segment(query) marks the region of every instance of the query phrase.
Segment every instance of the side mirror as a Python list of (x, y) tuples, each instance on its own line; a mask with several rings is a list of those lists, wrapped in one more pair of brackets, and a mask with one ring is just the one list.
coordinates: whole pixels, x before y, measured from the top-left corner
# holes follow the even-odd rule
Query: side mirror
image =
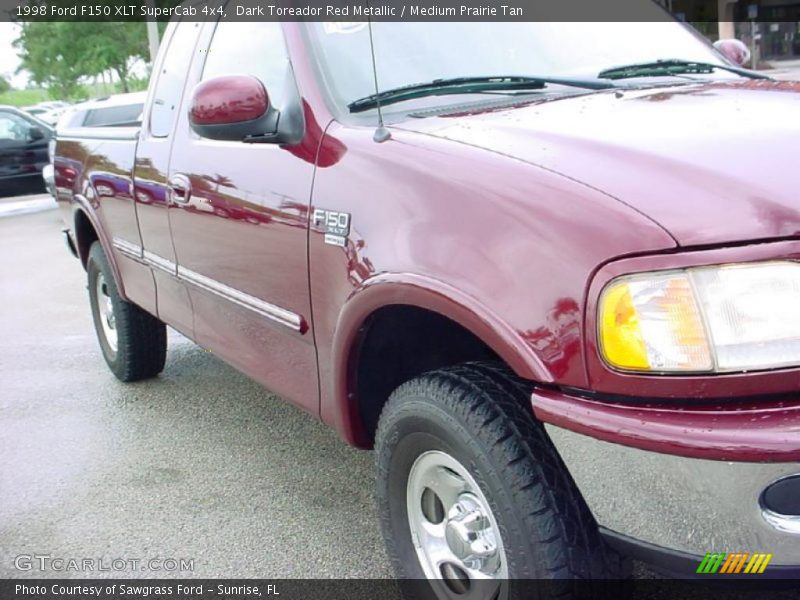
[(29, 137), (31, 142), (40, 140), (44, 139), (45, 135), (43, 131), (37, 126), (32, 126), (29, 130)]
[(206, 138), (225, 141), (271, 141), (278, 141), (277, 131), (280, 112), (271, 107), (268, 95), (262, 82), (256, 77), (245, 75), (231, 75), (218, 77), (202, 82), (195, 87), (192, 96), (189, 113), (189, 118), (192, 129), (199, 135)]
[(735, 39), (722, 39), (713, 44), (714, 48), (734, 64), (738, 66), (745, 66), (749, 61), (751, 57), (751, 53), (748, 47), (742, 41)]

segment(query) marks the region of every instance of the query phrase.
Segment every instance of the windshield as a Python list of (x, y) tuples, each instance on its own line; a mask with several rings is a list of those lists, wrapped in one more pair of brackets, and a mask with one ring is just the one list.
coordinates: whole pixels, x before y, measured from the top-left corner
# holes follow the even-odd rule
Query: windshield
[[(611, 67), (670, 58), (722, 64), (721, 59), (710, 45), (700, 40), (691, 30), (677, 22), (587, 23), (528, 22), (524, 23), (420, 23), (372, 22), (379, 87), (385, 90), (442, 78), (505, 75), (537, 77), (547, 76), (596, 79), (600, 71)], [(343, 106), (375, 93), (368, 29), (366, 23), (316, 23), (309, 24), (312, 41), (325, 78), (336, 102)], [(737, 77), (729, 73), (713, 73), (703, 78)]]

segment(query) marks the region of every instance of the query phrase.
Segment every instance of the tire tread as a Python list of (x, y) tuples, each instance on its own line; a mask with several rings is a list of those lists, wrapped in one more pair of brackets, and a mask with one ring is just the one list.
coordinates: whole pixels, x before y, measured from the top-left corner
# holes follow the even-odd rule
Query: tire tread
[[(118, 336), (118, 345), (116, 357), (110, 358), (103, 349), (104, 358), (117, 378), (124, 382), (134, 382), (154, 377), (162, 371), (166, 361), (167, 339), (166, 327), (164, 323), (140, 307), (124, 300), (120, 296), (104, 250), (98, 241), (91, 246), (86, 271), (96, 268), (102, 273), (111, 292), (114, 306)], [(92, 286), (90, 281), (90, 295)]]
[[(432, 371), (402, 385), (393, 393), (383, 409), (376, 436), (379, 467), (381, 462), (380, 451), (390, 434), (391, 416), (409, 398), (430, 398), (441, 408), (464, 424), (469, 431), (480, 432), (482, 443), (499, 464), (510, 487), (515, 507), (527, 507), (522, 516), (527, 531), (544, 534), (536, 543), (544, 559), (541, 569), (555, 579), (582, 579), (623, 578), (628, 570), (628, 564), (601, 540), (593, 517), (541, 424), (532, 415), (530, 400), (533, 384), (519, 378), (502, 364), (474, 362)], [(553, 591), (557, 596), (571, 594), (569, 587)], [(531, 573), (520, 573), (518, 577), (532, 577)]]

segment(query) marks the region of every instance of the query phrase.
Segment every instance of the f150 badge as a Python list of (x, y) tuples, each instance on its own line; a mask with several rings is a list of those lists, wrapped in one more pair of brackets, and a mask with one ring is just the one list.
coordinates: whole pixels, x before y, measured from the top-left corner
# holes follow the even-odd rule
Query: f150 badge
[(313, 211), (313, 225), (320, 228), (324, 234), (324, 242), (327, 244), (345, 247), (350, 230), (350, 225), (351, 215), (345, 212), (341, 212), (317, 208)]

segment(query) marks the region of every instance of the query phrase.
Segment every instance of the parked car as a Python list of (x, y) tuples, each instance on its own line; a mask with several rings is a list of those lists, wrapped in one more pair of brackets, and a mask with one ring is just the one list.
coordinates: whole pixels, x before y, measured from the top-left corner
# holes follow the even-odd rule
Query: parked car
[(113, 95), (91, 100), (77, 104), (67, 109), (58, 121), (57, 129), (81, 127), (119, 127), (136, 126), (140, 123), (146, 92), (129, 93)]
[(52, 162), (48, 162), (43, 168), (42, 173), (42, 178), (44, 182), (45, 188), (50, 195), (55, 199), (57, 196), (55, 185), (55, 170), (54, 166)]
[(50, 101), (48, 102), (42, 102), (32, 106), (24, 107), (22, 110), (42, 121), (54, 127), (60, 117), (71, 104), (61, 101)]
[(87, 272), (90, 305), (103, 357), (122, 382), (155, 377), (165, 365), (168, 325), (335, 428), (345, 442), (376, 452), (378, 511), (387, 549), (399, 577), (433, 581), (434, 589), (450, 594), (489, 585), (477, 597), (496, 597), (509, 579), (563, 579), (536, 597), (572, 597), (573, 579), (624, 578), (631, 556), (683, 577), (694, 576), (708, 552), (760, 553), (767, 576), (796, 573), (800, 562), (800, 263), (800, 204), (796, 176), (800, 83), (774, 81), (732, 64), (684, 23), (235, 23), (171, 22), (154, 66), (141, 126), (61, 131), (55, 155), (72, 165), (71, 180), (57, 181), (68, 241)]
[[(57, 125), (57, 130), (91, 127), (125, 127), (136, 126), (140, 123), (146, 92), (137, 92), (104, 97), (77, 104), (65, 110)], [(45, 167), (43, 171), (43, 176), (48, 191), (56, 198), (55, 174), (58, 170), (62, 172), (64, 181), (71, 181), (70, 177), (73, 172), (72, 165), (62, 160), (56, 161), (54, 154), (55, 141), (49, 149), (51, 154), (50, 158), (52, 164)], [(145, 197), (146, 192), (142, 192), (141, 197)]]
[(68, 107), (71, 103), (63, 101), (43, 101), (35, 105), (24, 107), (21, 109), (31, 114), (37, 114), (51, 110)]
[(42, 189), (42, 169), (48, 162), (48, 144), (54, 134), (53, 130), (49, 125), (18, 109), (8, 106), (0, 106), (0, 194), (7, 195), (25, 192), (34, 192)]

